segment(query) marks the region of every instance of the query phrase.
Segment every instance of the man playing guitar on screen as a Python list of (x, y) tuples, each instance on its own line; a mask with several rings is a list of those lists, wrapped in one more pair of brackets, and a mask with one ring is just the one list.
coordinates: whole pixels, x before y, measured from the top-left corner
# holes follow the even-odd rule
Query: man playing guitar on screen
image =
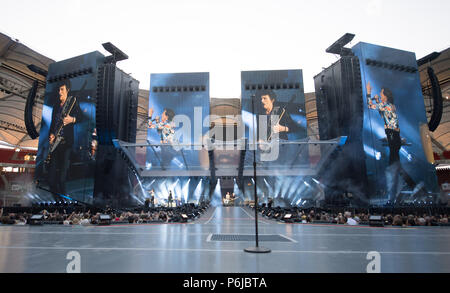
[(50, 150), (46, 161), (49, 163), (49, 182), (51, 191), (60, 194), (66, 194), (66, 188), (65, 183), (70, 163), (70, 157), (72, 146), (74, 142), (74, 126), (80, 116), (80, 109), (75, 97), (68, 96), (71, 89), (70, 80), (65, 80), (60, 84), (58, 93), (59, 98), (55, 103), (52, 114), (52, 120), (50, 128), (49, 141)]

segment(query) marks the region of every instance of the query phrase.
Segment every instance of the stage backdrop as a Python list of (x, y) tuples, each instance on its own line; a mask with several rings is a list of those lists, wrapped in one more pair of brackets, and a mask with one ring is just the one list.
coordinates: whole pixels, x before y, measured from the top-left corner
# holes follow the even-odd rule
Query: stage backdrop
[(398, 120), (398, 127), (400, 131), (401, 147), (399, 151), (400, 163), (403, 170), (400, 178), (403, 182), (423, 186), (430, 192), (438, 191), (437, 181), (434, 166), (428, 162), (424, 152), (423, 143), (425, 139), (421, 133), (426, 133), (427, 127), (427, 121), (415, 53), (364, 43), (359, 43), (352, 48), (355, 55), (359, 57), (360, 63), (364, 105), (363, 137), (366, 167), (368, 178), (378, 194), (388, 193), (390, 181), (395, 179), (386, 170), (392, 160), (385, 127), (384, 112), (368, 107), (367, 90), (367, 85), (370, 81), (371, 89), (372, 104), (376, 104), (375, 95), (379, 96), (381, 101), (381, 89), (387, 89), (392, 92), (394, 109)]
[[(95, 119), (96, 108), (97, 66), (103, 62), (104, 56), (98, 52), (94, 52), (52, 64), (49, 68), (42, 117), (37, 157), (35, 178), (38, 182), (38, 186), (51, 192), (82, 202), (91, 203), (93, 199), (95, 161), (97, 141)], [(45, 162), (49, 153), (49, 142), (50, 128), (54, 129), (60, 116), (54, 115), (55, 107), (60, 104), (60, 89), (64, 83), (69, 90), (68, 96), (76, 97), (76, 102), (69, 115), (76, 117), (76, 123), (68, 127), (73, 127), (73, 139), (69, 137), (72, 132), (67, 126), (63, 128), (63, 136), (67, 141), (59, 145), (55, 151), (60, 147), (67, 148), (67, 161), (62, 154), (51, 154), (49, 164)]]

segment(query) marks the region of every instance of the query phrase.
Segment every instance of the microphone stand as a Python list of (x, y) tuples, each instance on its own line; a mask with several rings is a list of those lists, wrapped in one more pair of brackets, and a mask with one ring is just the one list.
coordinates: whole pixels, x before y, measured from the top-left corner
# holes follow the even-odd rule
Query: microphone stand
[[(252, 253), (268, 253), (272, 251), (269, 248), (259, 247), (258, 230), (258, 203), (257, 188), (256, 165), (256, 131), (254, 119), (253, 120), (253, 142), (254, 148), (253, 152), (254, 156), (254, 160), (253, 164), (254, 174), (253, 178), (254, 180), (254, 187), (255, 209), (255, 241), (256, 246), (254, 247), (249, 247), (244, 249), (245, 252)], [(252, 113), (256, 115), (254, 105), (254, 101), (256, 97), (255, 95), (252, 95)]]

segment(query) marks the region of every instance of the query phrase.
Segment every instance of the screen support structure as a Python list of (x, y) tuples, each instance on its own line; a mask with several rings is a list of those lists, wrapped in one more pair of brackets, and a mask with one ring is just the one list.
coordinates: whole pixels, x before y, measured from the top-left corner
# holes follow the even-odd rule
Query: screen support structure
[[(255, 205), (254, 204), (255, 214), (255, 247), (249, 247), (244, 249), (245, 252), (252, 253), (270, 253), (271, 251), (270, 249), (262, 247), (259, 246), (258, 231), (258, 202), (257, 189), (256, 162), (256, 130), (254, 126), (255, 122), (255, 119), (253, 119), (253, 140), (254, 146), (255, 146), (253, 150), (254, 156), (253, 169), (254, 167), (254, 177), (253, 175), (254, 183), (254, 195), (255, 201), (254, 199)], [(252, 113), (255, 113), (254, 102), (256, 96), (252, 94)]]

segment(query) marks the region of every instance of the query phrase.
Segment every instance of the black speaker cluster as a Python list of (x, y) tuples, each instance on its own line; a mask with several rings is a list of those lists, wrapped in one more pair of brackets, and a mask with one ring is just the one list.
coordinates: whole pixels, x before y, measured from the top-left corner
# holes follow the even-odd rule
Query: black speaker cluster
[(365, 161), (360, 159), (364, 157), (363, 136), (363, 124), (364, 102), (362, 98), (362, 84), (359, 57), (354, 56), (342, 56), (339, 60), (314, 77), (316, 93), (319, 132), (321, 140), (330, 139), (341, 136), (347, 136), (349, 141), (333, 154), (333, 159), (326, 161), (320, 172), (320, 175), (327, 187), (325, 190), (325, 198), (326, 202), (331, 201), (336, 197), (341, 190), (345, 190), (349, 184), (357, 187), (361, 194), (365, 194), (368, 188)]
[(300, 83), (292, 83), (286, 84), (288, 83), (284, 83), (282, 84), (247, 84), (245, 85), (245, 89), (246, 91), (255, 90), (272, 90), (291, 89), (300, 89)]
[(154, 87), (153, 86), (152, 91), (156, 93), (159, 92), (201, 92), (206, 91), (206, 86), (202, 85), (198, 85), (194, 86), (172, 86), (158, 87)]
[(100, 66), (98, 71), (96, 99), (96, 124), (97, 132), (99, 139), (99, 144), (104, 144), (108, 145), (111, 144), (111, 139), (112, 123), (112, 119), (111, 115), (113, 103), (108, 103), (110, 99), (111, 85), (111, 79), (113, 81), (113, 77), (111, 77), (111, 70), (106, 66)]
[(402, 71), (410, 73), (414, 73), (418, 71), (417, 70), (415, 67), (402, 65), (379, 61), (370, 59), (366, 59), (366, 65), (380, 67), (392, 70)]
[(38, 86), (38, 82), (36, 79), (33, 83), (32, 87), (29, 92), (26, 102), (26, 104), (24, 114), (24, 120), (28, 135), (32, 138), (30, 139), (36, 139), (40, 135), (35, 126), (34, 123), (32, 114), (36, 96)]
[(439, 83), (439, 81), (432, 67), (428, 67), (427, 69), (427, 73), (431, 84), (431, 89), (433, 100), (433, 112), (428, 124), (429, 128), (429, 130), (433, 132), (436, 130), (440, 123), (442, 117), (443, 111), (443, 101), (441, 89)]
[[(137, 109), (136, 111), (138, 104), (138, 96), (137, 92), (136, 92), (131, 89), (127, 91), (127, 92), (129, 104), (128, 105), (128, 115), (127, 113), (128, 119), (128, 134), (127, 141), (131, 142), (136, 141), (137, 125)], [(129, 83), (130, 87), (132, 83), (132, 81), (131, 80)]]
[(93, 68), (89, 67), (90, 68), (86, 68), (58, 75), (51, 77), (48, 78), (47, 82), (50, 83), (73, 78), (93, 73)]

